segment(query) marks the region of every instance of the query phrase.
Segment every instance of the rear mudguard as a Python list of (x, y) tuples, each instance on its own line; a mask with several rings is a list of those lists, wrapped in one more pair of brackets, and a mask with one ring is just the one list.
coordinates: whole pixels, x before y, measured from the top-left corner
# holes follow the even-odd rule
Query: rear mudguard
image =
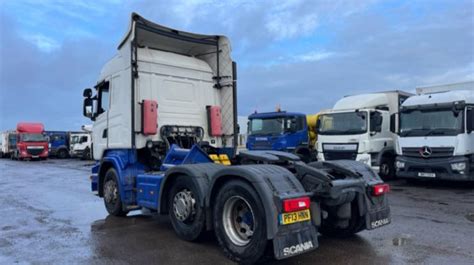
[[(365, 216), (367, 229), (373, 229), (390, 222), (390, 210), (386, 195), (375, 197), (370, 194), (370, 187), (377, 184), (384, 183), (381, 179), (371, 168), (364, 164), (356, 161), (346, 160), (335, 161), (315, 162), (307, 165), (300, 163), (295, 164), (297, 175), (305, 189), (314, 193), (314, 197), (325, 206), (334, 207), (346, 205), (353, 200), (357, 200), (360, 216)], [(342, 217), (347, 217), (351, 213), (343, 210), (350, 211), (350, 207), (344, 207), (337, 212)]]

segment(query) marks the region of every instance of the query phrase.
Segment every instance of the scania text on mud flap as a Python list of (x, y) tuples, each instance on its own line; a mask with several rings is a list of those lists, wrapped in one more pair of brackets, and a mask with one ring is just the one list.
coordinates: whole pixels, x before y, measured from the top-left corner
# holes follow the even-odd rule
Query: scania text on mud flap
[[(237, 119), (237, 80), (236, 63), (231, 60), (230, 42), (225, 36), (197, 34), (179, 31), (161, 26), (147, 20), (136, 14), (132, 14), (130, 28), (118, 48), (118, 54), (104, 66), (94, 90), (84, 89), (83, 114), (92, 120), (93, 156), (97, 163), (92, 169), (91, 190), (104, 199), (105, 208), (110, 215), (125, 216), (132, 210), (148, 209), (159, 214), (168, 215), (175, 233), (183, 240), (196, 241), (203, 232), (213, 230), (224, 254), (232, 260), (241, 263), (254, 263), (259, 261), (268, 247), (273, 246), (274, 258), (281, 259), (311, 251), (318, 247), (318, 229), (350, 234), (370, 228), (360, 221), (370, 213), (377, 217), (389, 218), (389, 208), (384, 194), (373, 202), (368, 186), (384, 183), (375, 174), (370, 176), (357, 168), (355, 163), (347, 166), (336, 161), (325, 164), (306, 165), (296, 156), (288, 153), (269, 151), (249, 151), (236, 154), (238, 130)], [(249, 165), (239, 165), (242, 160), (256, 162)]]

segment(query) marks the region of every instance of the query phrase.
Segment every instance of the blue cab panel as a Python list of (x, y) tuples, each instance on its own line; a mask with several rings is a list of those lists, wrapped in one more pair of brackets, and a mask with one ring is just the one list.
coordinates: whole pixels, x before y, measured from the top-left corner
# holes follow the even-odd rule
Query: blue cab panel
[[(287, 151), (291, 152), (300, 146), (308, 145), (309, 138), (308, 135), (308, 129), (306, 121), (306, 115), (301, 113), (295, 113), (291, 112), (279, 111), (280, 112), (258, 113), (254, 113), (248, 117), (250, 123), (249, 132), (247, 139), (246, 148), (249, 150), (268, 150)], [(259, 131), (252, 127), (252, 120), (258, 120), (261, 127)], [(287, 122), (294, 119), (296, 121), (294, 129), (286, 128)], [(274, 126), (278, 122), (268, 122), (272, 120), (278, 120), (280, 125), (276, 127)]]
[(190, 149), (185, 149), (181, 148), (177, 145), (173, 144), (167, 154), (165, 158), (161, 167), (161, 171), (165, 171), (170, 168), (177, 165), (186, 164), (209, 163), (213, 163), (212, 159), (202, 150), (199, 146), (195, 145)]
[(158, 209), (160, 188), (162, 181), (164, 177), (164, 173), (158, 173), (156, 174), (141, 174), (137, 175), (136, 179), (137, 191), (137, 204), (140, 206), (151, 209)]

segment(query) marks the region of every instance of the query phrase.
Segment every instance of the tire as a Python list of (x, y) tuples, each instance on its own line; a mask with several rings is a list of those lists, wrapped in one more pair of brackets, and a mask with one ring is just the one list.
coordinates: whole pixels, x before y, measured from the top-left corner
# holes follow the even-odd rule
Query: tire
[(128, 211), (124, 211), (122, 207), (122, 201), (120, 195), (118, 183), (118, 174), (114, 168), (107, 169), (104, 179), (103, 188), (103, 192), (104, 204), (108, 213), (114, 216), (120, 216), (120, 217), (128, 215)]
[[(228, 258), (238, 263), (251, 264), (259, 261), (264, 256), (268, 241), (266, 237), (266, 230), (265, 213), (263, 205), (260, 198), (254, 188), (245, 182), (237, 180), (232, 180), (222, 186), (214, 201), (213, 212), (213, 221), (216, 237), (220, 246)], [(247, 221), (242, 218), (243, 216)]]
[(311, 153), (309, 149), (305, 148), (301, 148), (297, 150), (296, 151), (296, 155), (298, 155), (302, 161), (306, 163), (310, 163), (312, 160)]
[(203, 207), (198, 204), (202, 198), (195, 183), (190, 176), (180, 175), (173, 181), (168, 198), (169, 216), (175, 232), (178, 236), (180, 238), (187, 241), (195, 241), (199, 239), (205, 229), (205, 212)]
[(66, 149), (60, 149), (59, 151), (58, 149), (57, 157), (61, 159), (64, 159), (68, 157), (68, 153)]
[(323, 220), (321, 227), (319, 229), (320, 233), (325, 236), (339, 238), (345, 238), (350, 237), (365, 229), (366, 225), (364, 216), (360, 216), (358, 207), (356, 199), (351, 202), (351, 218), (347, 221), (349, 221), (349, 225), (344, 228), (337, 227), (338, 220), (336, 216), (329, 214), (328, 218)]
[(395, 164), (395, 161), (393, 157), (389, 156), (386, 156), (382, 158), (380, 165), (379, 176), (380, 174), (381, 178), (385, 180), (392, 179), (395, 177), (395, 171), (396, 173), (394, 162)]
[(91, 152), (89, 148), (87, 147), (84, 151), (82, 155), (82, 158), (80, 159), (85, 160), (89, 160), (91, 156)]

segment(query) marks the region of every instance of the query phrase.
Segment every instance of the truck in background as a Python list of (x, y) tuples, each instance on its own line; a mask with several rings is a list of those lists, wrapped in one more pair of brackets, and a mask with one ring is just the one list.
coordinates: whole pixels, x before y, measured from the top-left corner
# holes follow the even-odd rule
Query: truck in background
[(49, 151), (49, 143), (47, 138), (44, 134), (44, 125), (41, 123), (27, 123), (17, 123), (16, 136), (17, 138), (16, 143), (16, 147), (11, 156), (14, 159), (22, 160), (25, 159), (47, 159)]
[(235, 165), (240, 160), (236, 155), (238, 130), (237, 121), (237, 68), (231, 57), (230, 41), (225, 36), (188, 33), (161, 26), (133, 13), (128, 31), (118, 48), (118, 54), (105, 65), (99, 76), (94, 93), (92, 89), (84, 89), (83, 114), (94, 122), (92, 132), (94, 145), (93, 156), (97, 163), (92, 169), (91, 190), (103, 199), (106, 210), (112, 216), (126, 216), (130, 211), (144, 209), (168, 215), (175, 233), (187, 242), (197, 240), (203, 232), (213, 230), (220, 246), (227, 257), (239, 263), (257, 263), (270, 245), (274, 258), (282, 259), (308, 252), (318, 247), (318, 230), (325, 235), (348, 236), (366, 229), (375, 229), (390, 223), (390, 210), (387, 199), (388, 186), (366, 165), (353, 161), (337, 161), (309, 164), (302, 163), (297, 155), (276, 151), (241, 151), (238, 155), (258, 162), (252, 165)]
[(70, 136), (72, 132), (64, 131), (45, 131), (45, 135), (48, 137), (49, 143), (49, 155), (52, 156), (62, 159), (69, 157)]
[(17, 135), (15, 131), (6, 131), (1, 133), (1, 140), (0, 138), (1, 143), (0, 158), (2, 158), (11, 157), (12, 153), (16, 150), (16, 147)]
[(401, 104), (409, 97), (414, 94), (396, 90), (348, 96), (337, 101), (333, 108), (320, 114), (317, 127), (318, 137), (317, 147), (318, 151), (318, 161), (329, 161), (343, 159), (360, 161), (370, 166), (384, 178), (392, 178), (395, 174), (395, 160), (396, 154), (395, 147), (395, 143), (397, 135), (394, 132), (398, 126), (395, 118)]
[(70, 153), (69, 153), (71, 157), (77, 157), (86, 160), (92, 159), (92, 136), (90, 132), (77, 132), (72, 134), (71, 133), (70, 148)]
[(440, 179), (462, 181), (474, 181), (474, 81), (461, 83), (417, 88), (417, 95), (411, 97), (402, 104), (399, 116), (400, 127), (396, 150), (398, 155), (396, 161), (397, 177), (415, 179)]
[(248, 131), (246, 147), (249, 150), (273, 150), (293, 153), (299, 156), (303, 161), (308, 162), (316, 160), (315, 144), (317, 139), (317, 135), (315, 130), (318, 114), (311, 115), (307, 115), (300, 113), (281, 111), (275, 111), (277, 112), (257, 113), (251, 114), (248, 118)]

